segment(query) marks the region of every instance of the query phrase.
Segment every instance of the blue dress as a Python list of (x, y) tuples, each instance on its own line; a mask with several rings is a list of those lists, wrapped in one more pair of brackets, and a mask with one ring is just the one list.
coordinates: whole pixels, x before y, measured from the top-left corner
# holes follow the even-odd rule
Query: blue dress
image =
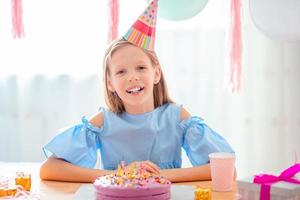
[(46, 157), (53, 155), (66, 161), (82, 167), (93, 168), (97, 160), (97, 149), (100, 149), (102, 168), (109, 170), (116, 169), (121, 160), (128, 164), (134, 161), (141, 161), (148, 160), (158, 165), (161, 169), (176, 168), (180, 168), (182, 163), (181, 156), (181, 147), (184, 148), (193, 166), (203, 165), (209, 162), (208, 154), (215, 152), (234, 152), (226, 140), (207, 126), (201, 118), (197, 117), (191, 117), (185, 120), (181, 121), (180, 117), (181, 111), (181, 106), (173, 103), (163, 105), (150, 112), (136, 115), (129, 114), (125, 112), (121, 115), (117, 115), (107, 110), (102, 109), (104, 119), (103, 126), (99, 128), (94, 126), (83, 116), (81, 123), (62, 131), (47, 144), (43, 148)]

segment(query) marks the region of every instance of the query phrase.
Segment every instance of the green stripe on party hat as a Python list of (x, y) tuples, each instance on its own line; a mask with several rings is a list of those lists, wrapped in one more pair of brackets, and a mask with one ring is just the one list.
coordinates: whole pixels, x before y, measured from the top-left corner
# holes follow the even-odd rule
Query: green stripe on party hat
[(158, 0), (153, 0), (139, 17), (137, 20), (127, 32), (124, 36), (124, 39), (133, 44), (141, 48), (152, 51), (154, 50), (155, 38), (156, 24), (157, 14)]

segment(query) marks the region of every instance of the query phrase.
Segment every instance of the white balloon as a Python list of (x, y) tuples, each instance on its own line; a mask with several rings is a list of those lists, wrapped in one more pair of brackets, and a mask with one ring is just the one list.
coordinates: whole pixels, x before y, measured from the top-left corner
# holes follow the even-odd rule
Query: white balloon
[(257, 28), (263, 32), (266, 35), (274, 39), (286, 41), (300, 41), (300, 0), (249, 0), (249, 4), (250, 14), (253, 21)]

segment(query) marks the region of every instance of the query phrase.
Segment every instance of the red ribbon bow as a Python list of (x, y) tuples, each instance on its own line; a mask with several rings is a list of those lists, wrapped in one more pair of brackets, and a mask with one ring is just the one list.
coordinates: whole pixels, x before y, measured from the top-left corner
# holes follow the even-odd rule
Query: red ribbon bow
[(277, 182), (281, 181), (290, 182), (288, 183), (300, 184), (300, 181), (292, 177), (294, 177), (299, 171), (300, 173), (300, 163), (297, 163), (292, 166), (288, 168), (281, 172), (282, 173), (278, 176), (271, 175), (267, 174), (261, 174), (255, 175), (253, 182), (254, 183), (261, 184), (260, 196), (260, 200), (270, 200), (270, 193), (271, 185)]

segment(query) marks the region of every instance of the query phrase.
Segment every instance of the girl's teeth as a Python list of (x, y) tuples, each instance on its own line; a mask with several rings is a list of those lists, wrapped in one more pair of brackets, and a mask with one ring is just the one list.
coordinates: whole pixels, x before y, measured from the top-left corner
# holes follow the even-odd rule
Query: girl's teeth
[(132, 92), (136, 92), (140, 90), (140, 88), (134, 88), (128, 91)]
[(136, 93), (142, 90), (142, 88), (138, 87), (128, 90), (129, 93)]

